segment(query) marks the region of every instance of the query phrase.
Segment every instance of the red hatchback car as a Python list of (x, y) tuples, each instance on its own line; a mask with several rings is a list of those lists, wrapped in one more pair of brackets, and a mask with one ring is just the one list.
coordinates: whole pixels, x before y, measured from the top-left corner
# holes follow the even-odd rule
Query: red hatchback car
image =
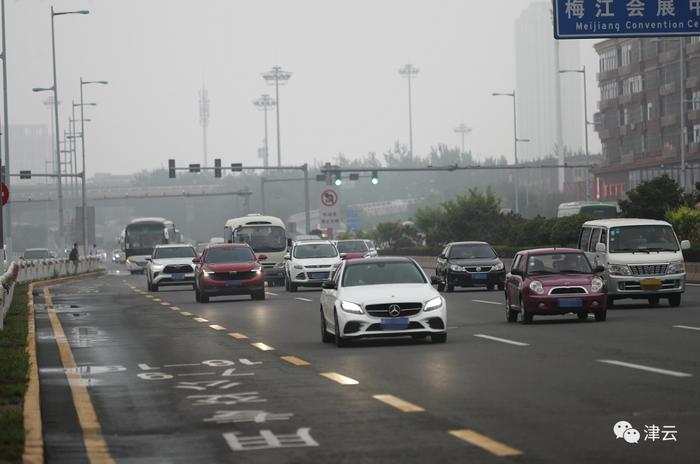
[(596, 321), (604, 321), (606, 317), (606, 289), (604, 281), (598, 274), (603, 271), (602, 267), (593, 268), (584, 253), (578, 249), (555, 248), (522, 251), (515, 256), (511, 270), (505, 280), (506, 316), (508, 322), (515, 322), (519, 319), (526, 324), (531, 323), (534, 315), (559, 315), (573, 313), (581, 320), (586, 320), (589, 312), (594, 314)]
[(201, 256), (192, 260), (196, 264), (195, 275), (195, 298), (197, 302), (207, 303), (210, 297), (229, 295), (250, 295), (255, 300), (265, 300), (264, 271), (259, 261), (267, 259), (266, 255), (260, 255), (257, 259), (250, 245), (243, 243), (234, 244), (209, 244), (203, 251)]

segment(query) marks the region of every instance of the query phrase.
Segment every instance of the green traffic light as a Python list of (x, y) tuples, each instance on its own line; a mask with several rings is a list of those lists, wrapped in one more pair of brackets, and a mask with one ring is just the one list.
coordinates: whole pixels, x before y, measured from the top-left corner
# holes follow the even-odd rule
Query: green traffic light
[(334, 184), (339, 187), (340, 186), (342, 185), (342, 180), (340, 178), (336, 178), (338, 179), (335, 179)]
[(371, 180), (371, 182), (373, 185), (377, 185), (379, 183), (379, 179), (377, 177), (373, 177)]

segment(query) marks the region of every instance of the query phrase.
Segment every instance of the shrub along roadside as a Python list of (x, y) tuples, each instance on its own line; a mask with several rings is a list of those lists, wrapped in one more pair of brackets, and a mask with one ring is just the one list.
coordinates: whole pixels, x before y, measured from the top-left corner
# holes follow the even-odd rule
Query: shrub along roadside
[(23, 399), (27, 386), (28, 373), (27, 336), (27, 320), (28, 314), (27, 285), (16, 285), (12, 305), (5, 319), (5, 328), (0, 333), (0, 461), (17, 462), (21, 460), (24, 443), (23, 406)]

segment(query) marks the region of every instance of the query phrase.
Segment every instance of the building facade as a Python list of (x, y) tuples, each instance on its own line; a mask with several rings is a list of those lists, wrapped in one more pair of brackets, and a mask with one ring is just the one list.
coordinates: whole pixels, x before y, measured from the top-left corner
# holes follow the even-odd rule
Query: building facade
[[(518, 137), (528, 139), (528, 143), (521, 143), (518, 148), (519, 158), (523, 162), (557, 155), (563, 161), (563, 151), (574, 152), (584, 150), (584, 136), (583, 83), (580, 74), (560, 74), (559, 69), (581, 69), (580, 41), (555, 41), (552, 33), (551, 2), (536, 2), (530, 4), (520, 15), (516, 21), (516, 85)], [(563, 150), (557, 150), (560, 136)], [(559, 95), (557, 95), (557, 80), (559, 84)], [(559, 179), (561, 189), (564, 179)], [(561, 123), (561, 134), (557, 129)]]
[[(594, 46), (599, 56), (600, 67), (597, 79), (602, 94), (594, 120), (602, 145), (603, 160), (596, 172), (596, 193), (601, 200), (618, 198), (644, 181), (666, 174), (690, 190), (700, 179), (700, 36), (668, 39), (643, 39), (637, 38), (604, 40)], [(685, 169), (682, 169), (682, 157), (685, 161)], [(681, 76), (681, 65), (684, 71)]]

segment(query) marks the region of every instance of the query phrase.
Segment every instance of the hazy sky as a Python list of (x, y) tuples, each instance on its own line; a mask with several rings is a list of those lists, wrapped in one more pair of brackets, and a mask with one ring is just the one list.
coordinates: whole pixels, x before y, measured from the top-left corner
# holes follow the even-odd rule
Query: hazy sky
[[(225, 163), (261, 164), (256, 155), (263, 138), (263, 115), (251, 102), (262, 93), (275, 93), (259, 74), (277, 63), (294, 74), (280, 94), (283, 164), (331, 160), (338, 152), (352, 158), (374, 151), (381, 154), (397, 140), (408, 143), (406, 83), (397, 70), (409, 61), (421, 70), (414, 83), (414, 152), (422, 155), (438, 143), (458, 144), (453, 128), (463, 122), (474, 128), (466, 143), (479, 157), (512, 155), (512, 111), (508, 100), (492, 98), (490, 93), (514, 88), (514, 21), (530, 0), (356, 0), (352, 2), (329, 0), (55, 0), (57, 10), (89, 9), (91, 14), (56, 17), (56, 31), (61, 130), (66, 128), (71, 99), (78, 99), (80, 75), (87, 80), (110, 80), (109, 86), (85, 86), (86, 100), (98, 102), (97, 108), (87, 108), (88, 173), (100, 172), (125, 173), (167, 165), (167, 158), (176, 158), (179, 165), (202, 160), (202, 142), (197, 93), (205, 81), (212, 105), (209, 132), (209, 158), (221, 157)], [(50, 2), (42, 0), (7, 0), (10, 123), (50, 123), (50, 114), (41, 102), (49, 95), (31, 93), (32, 86), (51, 86)], [(593, 113), (599, 94), (594, 80), (598, 62), (590, 41), (581, 41), (582, 55), (589, 70), (589, 114)], [(270, 160), (276, 160), (274, 115), (270, 119)], [(600, 150), (597, 135), (591, 131), (591, 150)]]

